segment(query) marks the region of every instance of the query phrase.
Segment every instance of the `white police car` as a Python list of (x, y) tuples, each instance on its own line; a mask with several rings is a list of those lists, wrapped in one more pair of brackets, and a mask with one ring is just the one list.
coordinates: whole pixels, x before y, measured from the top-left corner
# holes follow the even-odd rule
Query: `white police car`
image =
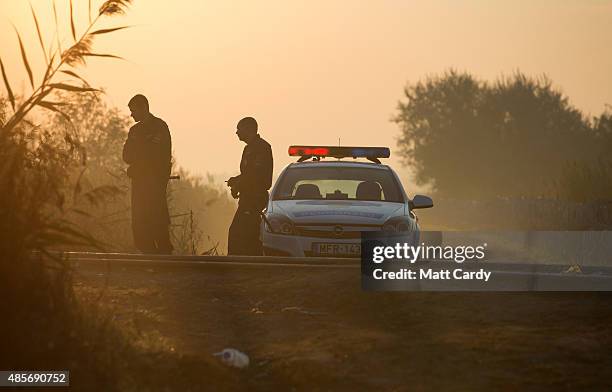
[[(396, 173), (389, 166), (381, 164), (379, 158), (388, 158), (390, 154), (389, 148), (372, 147), (290, 146), (289, 156), (300, 156), (298, 162), (290, 164), (283, 170), (272, 189), (271, 196), (262, 221), (262, 240), (265, 254), (279, 256), (359, 257), (361, 249), (361, 231), (385, 231), (391, 234), (408, 236), (418, 243), (419, 233), (418, 219), (412, 210), (433, 207), (433, 202), (428, 196), (417, 195), (411, 201), (407, 196)], [(346, 161), (341, 158), (365, 158), (370, 162)], [(326, 157), (339, 159), (331, 161), (323, 161)]]

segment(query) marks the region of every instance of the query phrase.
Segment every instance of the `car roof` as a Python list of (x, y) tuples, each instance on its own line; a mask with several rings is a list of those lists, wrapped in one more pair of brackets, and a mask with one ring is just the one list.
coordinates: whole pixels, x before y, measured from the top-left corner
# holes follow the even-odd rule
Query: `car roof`
[(358, 162), (348, 161), (337, 160), (333, 161), (314, 161), (296, 162), (289, 164), (287, 168), (299, 168), (310, 167), (308, 168), (317, 167), (348, 167), (365, 168), (369, 168), (383, 170), (390, 170), (391, 168), (387, 165), (377, 163), (367, 162)]

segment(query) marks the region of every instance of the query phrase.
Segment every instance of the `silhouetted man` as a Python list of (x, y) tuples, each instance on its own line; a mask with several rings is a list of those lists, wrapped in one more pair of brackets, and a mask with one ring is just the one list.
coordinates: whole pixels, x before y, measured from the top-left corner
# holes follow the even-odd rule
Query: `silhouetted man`
[(238, 122), (236, 133), (239, 139), (247, 144), (244, 148), (240, 165), (240, 175), (230, 178), (227, 182), (231, 188), (232, 196), (239, 199), (238, 207), (229, 230), (228, 241), (228, 255), (263, 255), (260, 237), (261, 211), (266, 207), (269, 198), (268, 191), (272, 183), (273, 158), (270, 144), (260, 137), (258, 133), (258, 125), (255, 119), (247, 116)]
[(142, 253), (170, 254), (173, 248), (169, 236), (169, 226), (170, 222), (166, 196), (166, 189), (171, 167), (171, 137), (167, 124), (162, 120), (152, 115), (149, 111), (149, 104), (146, 97), (140, 94), (133, 97), (128, 104), (132, 116), (137, 123), (130, 128), (128, 136), (123, 148), (123, 159), (129, 166), (127, 173), (131, 180), (132, 188), (131, 201), (133, 234), (135, 245)]

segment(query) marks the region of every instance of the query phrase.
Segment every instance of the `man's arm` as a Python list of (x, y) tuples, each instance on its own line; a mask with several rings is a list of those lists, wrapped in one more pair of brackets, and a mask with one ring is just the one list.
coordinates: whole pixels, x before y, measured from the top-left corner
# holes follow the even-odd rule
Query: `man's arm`
[(133, 127), (129, 132), (126, 140), (124, 144), (123, 149), (122, 156), (125, 163), (129, 164), (133, 164), (137, 160), (136, 155), (137, 147)]
[(270, 145), (266, 145), (265, 156), (265, 162), (264, 169), (262, 173), (262, 178), (261, 180), (267, 190), (271, 188), (272, 184), (273, 170), (273, 155), (272, 150)]
[(154, 131), (151, 135), (147, 142), (148, 152), (148, 156), (150, 159), (150, 164), (157, 168), (159, 170), (159, 174), (165, 176), (170, 174), (171, 156), (171, 137), (169, 129), (166, 123), (162, 120), (158, 120)]

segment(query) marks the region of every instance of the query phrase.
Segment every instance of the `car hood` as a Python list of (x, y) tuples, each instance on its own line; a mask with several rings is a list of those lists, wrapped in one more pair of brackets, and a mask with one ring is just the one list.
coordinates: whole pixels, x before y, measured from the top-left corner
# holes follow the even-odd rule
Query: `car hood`
[(272, 202), (272, 208), (270, 212), (282, 214), (288, 217), (296, 224), (310, 224), (314, 223), (333, 224), (369, 224), (382, 225), (389, 217), (404, 213), (404, 203), (346, 200), (277, 200)]

